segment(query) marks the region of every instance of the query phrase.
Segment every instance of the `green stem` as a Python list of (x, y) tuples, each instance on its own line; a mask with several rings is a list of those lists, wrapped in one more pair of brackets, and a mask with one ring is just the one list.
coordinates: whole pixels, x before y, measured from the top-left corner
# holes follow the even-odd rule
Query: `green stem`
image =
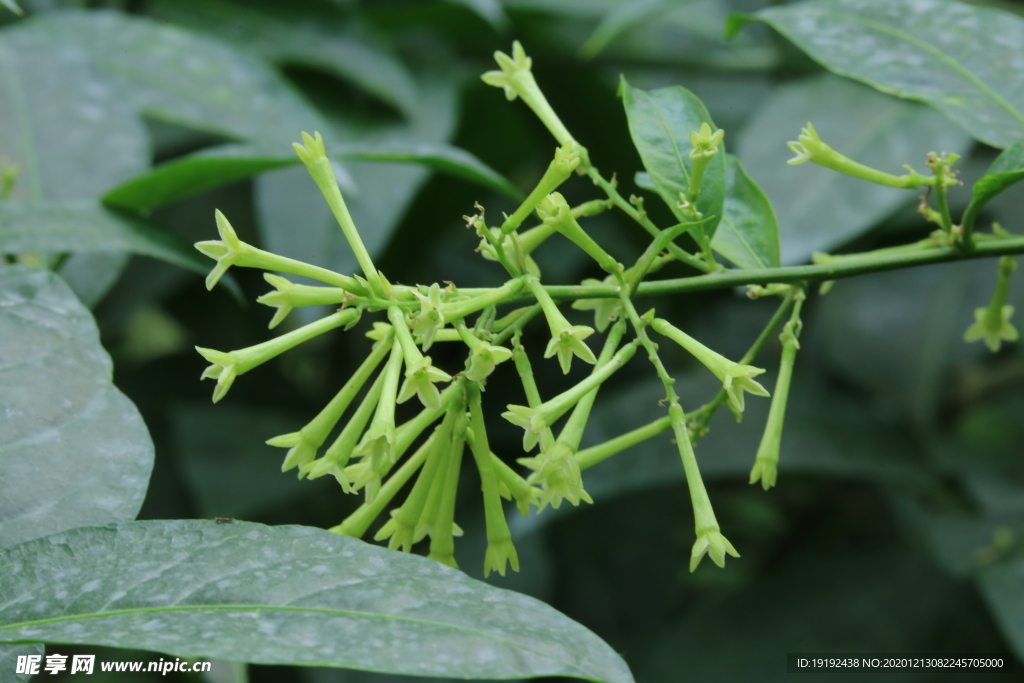
[[(750, 285), (765, 285), (771, 283), (810, 283), (841, 279), (858, 275), (941, 263), (1006, 255), (1024, 255), (1024, 236), (979, 241), (971, 252), (965, 253), (954, 247), (942, 247), (923, 249), (917, 252), (883, 254), (875, 256), (862, 256), (852, 255), (830, 263), (763, 269), (736, 269), (685, 278), (668, 279), (641, 283), (637, 289), (636, 296), (649, 296), (724, 289)], [(617, 285), (593, 285), (545, 286), (545, 291), (555, 300), (602, 298), (617, 298), (619, 293)], [(521, 295), (505, 302), (510, 303), (527, 300), (532, 297)]]
[[(592, 166), (587, 166), (586, 172), (593, 182), (607, 194), (613, 203), (638, 223), (653, 237), (657, 237), (661, 231), (647, 218), (646, 214), (642, 214), (619, 194), (615, 186), (610, 182), (604, 179), (596, 168)], [(699, 258), (686, 252), (674, 244), (668, 244), (668, 251), (680, 261), (705, 273), (710, 271), (709, 265)]]

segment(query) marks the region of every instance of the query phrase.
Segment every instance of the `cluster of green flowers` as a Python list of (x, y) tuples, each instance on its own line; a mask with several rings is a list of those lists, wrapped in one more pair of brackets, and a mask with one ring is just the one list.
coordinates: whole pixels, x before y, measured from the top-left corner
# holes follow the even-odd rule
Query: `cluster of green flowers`
[[(643, 278), (678, 256), (711, 272), (720, 269), (705, 243), (702, 257), (684, 253), (673, 240), (708, 220), (696, 210), (703, 170), (721, 148), (725, 132), (704, 124), (691, 134), (689, 185), (678, 206), (692, 221), (661, 230), (647, 224), (655, 239), (631, 267), (624, 267), (586, 232), (579, 221), (615, 206), (640, 222), (648, 220), (592, 166), (587, 150), (570, 135), (537, 86), (523, 48), (515, 42), (512, 56), (496, 53), (501, 70), (485, 73), (484, 82), (503, 88), (509, 100), (521, 98), (549, 129), (559, 145), (547, 170), (520, 206), (493, 228), (486, 224), (483, 209), (465, 220), (479, 235), (481, 255), (503, 266), (509, 279), (498, 287), (461, 290), (454, 285), (394, 286), (374, 265), (345, 204), (321, 136), (305, 134), (295, 150), (323, 194), (356, 257), (362, 273), (349, 276), (266, 252), (240, 241), (225, 216), (216, 212), (220, 240), (197, 243), (197, 249), (218, 262), (206, 281), (211, 289), (231, 265), (315, 279), (323, 286), (303, 285), (269, 272), (264, 277), (275, 289), (257, 300), (276, 309), (269, 327), (276, 327), (295, 307), (339, 306), (332, 314), (254, 347), (228, 352), (197, 348), (211, 364), (201, 376), (217, 380), (213, 401), (221, 401), (237, 377), (304, 341), (338, 327), (352, 328), (364, 314), (382, 314), (367, 335), (375, 342), (368, 356), (325, 408), (299, 431), (271, 438), (268, 444), (288, 449), (282, 469), (311, 479), (332, 474), (346, 493), (363, 493), (364, 503), (331, 531), (361, 538), (411, 479), (416, 478), (402, 504), (393, 507), (374, 537), (406, 552), (429, 536), (429, 557), (455, 567), (454, 538), (462, 533), (455, 521), (457, 486), (467, 446), (480, 476), (487, 538), (484, 573), (519, 567), (501, 499), (513, 501), (521, 513), (593, 500), (583, 486), (583, 470), (640, 442), (671, 430), (681, 458), (694, 511), (696, 541), (691, 552), (691, 572), (706, 554), (721, 567), (726, 555), (740, 556), (721, 532), (697, 464), (691, 440), (702, 435), (714, 410), (724, 403), (738, 418), (745, 408), (744, 394), (770, 395), (754, 378), (765, 371), (749, 363), (788, 313), (781, 335), (783, 352), (767, 426), (749, 478), (767, 489), (776, 483), (783, 422), (796, 352), (805, 290), (803, 284), (751, 287), (752, 294), (779, 295), (782, 301), (777, 314), (746, 356), (737, 362), (725, 358), (651, 311), (639, 316), (632, 301)], [(579, 448), (599, 388), (630, 361), (641, 346), (665, 387), (668, 416), (596, 446)], [(531, 253), (556, 233), (570, 240), (608, 274), (604, 281), (585, 280), (572, 307), (595, 312), (595, 327), (570, 323), (542, 279)], [(512, 359), (523, 386), (525, 404), (508, 405), (502, 417), (523, 429), (522, 476), (491, 451), (481, 401), (487, 379), (499, 365)], [(684, 412), (649, 331), (677, 344), (716, 376), (723, 386), (716, 398), (690, 415)], [(878, 182), (907, 187), (925, 184), (943, 191), (953, 176), (948, 169), (955, 159), (936, 158), (936, 178), (888, 176), (854, 163), (823, 144), (810, 124), (793, 147), (797, 163), (809, 160)], [(586, 377), (553, 398), (541, 398), (521, 336), (525, 324), (542, 314), (551, 333), (543, 354), (568, 374), (575, 358), (591, 367)], [(980, 312), (968, 338), (985, 338), (990, 345), (1017, 335), (1010, 325), (1003, 277), (994, 303)], [(607, 196), (572, 207), (558, 190), (574, 173), (588, 176)], [(438, 342), (464, 345), (464, 367), (450, 371), (435, 366), (428, 352)], [(395, 405), (415, 398), (422, 408), (415, 417), (398, 424)], [(605, 336), (598, 354), (590, 347), (595, 328)], [(324, 448), (347, 412), (347, 419), (331, 443)], [(588, 295), (586, 289), (601, 289), (602, 296)], [(520, 229), (534, 215), (537, 225)], [(1012, 259), (1001, 270), (1008, 278)]]

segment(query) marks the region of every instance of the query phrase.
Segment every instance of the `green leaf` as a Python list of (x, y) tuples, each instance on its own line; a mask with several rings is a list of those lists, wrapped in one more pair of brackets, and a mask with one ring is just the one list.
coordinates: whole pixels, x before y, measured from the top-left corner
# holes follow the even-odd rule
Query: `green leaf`
[[(134, 519), (146, 492), (153, 461), (153, 448), (146, 427), (134, 405), (111, 384), (112, 362), (100, 344), (95, 322), (62, 280), (50, 272), (19, 266), (0, 267), (0, 406), (4, 406), (5, 418), (0, 424), (0, 547), (83, 525)], [(11, 571), (4, 569), (5, 591)]]
[(257, 140), (267, 144), (289, 144), (301, 130), (329, 132), (329, 124), (280, 76), (263, 62), (220, 41), (186, 30), (117, 12), (95, 11), (62, 11), (45, 13), (26, 21), (23, 27), (51, 46), (74, 47), (85, 52), (98, 70), (113, 80), (121, 89), (121, 97), (146, 115), (183, 126), (236, 138)]
[(38, 20), (31, 19), (0, 31), (0, 134), (0, 162), (20, 167), (11, 200), (36, 201), (94, 198), (109, 188), (143, 171), (149, 164), (148, 140), (144, 126), (132, 107), (112, 84), (91, 68), (85, 53), (73, 45), (59, 45), (51, 36), (33, 29)]
[(271, 3), (227, 2), (221, 0), (161, 0), (151, 4), (155, 15), (198, 32), (207, 33), (246, 49), (269, 61), (285, 64), (296, 64), (319, 69), (351, 82), (407, 115), (415, 110), (416, 102), (415, 84), (406, 67), (386, 48), (362, 33), (353, 30), (351, 22), (344, 21), (337, 11), (310, 11), (314, 8), (290, 5), (283, 8)]
[(965, 214), (975, 214), (993, 198), (1011, 186), (1024, 179), (1024, 137), (1003, 151), (993, 162), (984, 176), (975, 183), (972, 189), (972, 200)]
[(1019, 555), (998, 563), (980, 572), (978, 581), (981, 592), (1007, 640), (1019, 659), (1024, 657), (1024, 557)]
[(832, 250), (860, 235), (905, 204), (916, 201), (916, 193), (865, 182), (810, 163), (794, 166), (785, 164), (791, 156), (785, 141), (797, 139), (801, 125), (810, 120), (827, 144), (850, 158), (880, 170), (900, 174), (903, 164), (922, 166), (928, 151), (967, 152), (972, 141), (965, 134), (939, 114), (922, 105), (888, 97), (863, 86), (825, 73), (783, 85), (767, 98), (739, 134), (735, 149), (744, 167), (771, 198), (779, 223), (782, 262), (789, 265), (807, 260), (813, 252)]
[(18, 15), (22, 15), (23, 11), (17, 4), (14, 0), (0, 0), (0, 4), (1, 4), (12, 12)]
[[(224, 145), (170, 161), (111, 190), (102, 198), (105, 204), (143, 212), (164, 206), (192, 195), (273, 170), (299, 164), (299, 160), (290, 148), (272, 149), (260, 146)], [(441, 143), (371, 143), (363, 144), (332, 145), (329, 156), (338, 160), (355, 160), (421, 164), (429, 168), (453, 174), (514, 197), (521, 193), (498, 173), (464, 150)]]
[(1024, 89), (1020, 89), (1018, 75), (1024, 35), (1024, 19), (1007, 12), (945, 0), (908, 0), (900, 3), (886, 0), (816, 0), (765, 9), (751, 16), (733, 16), (726, 31), (733, 34), (750, 19), (766, 22), (831, 71), (866, 83), (884, 92), (929, 103), (978, 139), (996, 147), (1006, 147), (1024, 136)]
[(139, 647), (174, 655), (259, 663), (334, 666), (427, 676), (482, 678), (565, 676), (612, 683), (632, 682), (628, 667), (614, 651), (590, 631), (537, 600), (469, 579), (462, 572), (426, 559), (376, 547), (351, 538), (308, 527), (178, 520), (136, 522), (78, 529), (0, 551), (0, 566), (20, 568), (5, 577), (5, 595), (32, 597), (0, 606), (0, 641), (52, 642)]
[(748, 176), (735, 156), (729, 154), (726, 159), (727, 193), (722, 220), (712, 242), (713, 248), (741, 268), (767, 268), (780, 266), (779, 227), (770, 201), (758, 185)]
[(43, 656), (45, 651), (43, 645), (24, 645), (8, 646), (0, 645), (0, 683), (10, 683), (28, 681), (33, 677), (29, 674), (15, 674), (17, 662), (20, 656)]
[(157, 258), (201, 274), (209, 272), (210, 262), (181, 240), (139, 218), (101, 207), (93, 201), (67, 201), (38, 204), (27, 204), (19, 202), (0, 202), (0, 253), (11, 254), (40, 251), (49, 252), (98, 252), (123, 251)]
[[(620, 87), (632, 139), (646, 169), (653, 180), (662, 198), (681, 222), (690, 221), (679, 208), (680, 194), (688, 192), (692, 160), (688, 158), (691, 147), (689, 135), (705, 123), (716, 129), (705, 107), (695, 95), (681, 86), (668, 87), (650, 91), (631, 87), (623, 77)], [(722, 217), (725, 198), (726, 179), (724, 155), (720, 153), (715, 155), (706, 167), (696, 208), (706, 217), (712, 218), (704, 227), (705, 233), (710, 239)]]

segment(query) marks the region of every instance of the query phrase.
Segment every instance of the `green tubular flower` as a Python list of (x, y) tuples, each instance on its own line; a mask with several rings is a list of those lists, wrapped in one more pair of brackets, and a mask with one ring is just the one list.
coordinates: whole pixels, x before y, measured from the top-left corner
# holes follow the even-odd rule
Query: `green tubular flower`
[[(533, 471), (528, 480), (528, 484), (539, 484), (541, 488), (541, 498), (538, 513), (549, 503), (557, 509), (564, 498), (576, 507), (581, 500), (592, 503), (592, 499), (583, 487), (581, 469), (576, 454), (600, 386), (599, 383), (595, 388), (588, 390), (575, 405), (572, 412), (553, 447), (544, 449), (537, 457), (520, 459), (519, 462)], [(615, 354), (626, 328), (625, 320), (617, 322), (608, 335), (597, 362), (594, 373), (601, 371), (615, 358)], [(621, 356), (616, 362), (625, 363)]]
[(573, 449), (566, 443), (560, 440), (550, 448), (531, 458), (519, 458), (518, 462), (533, 471), (527, 480), (529, 484), (541, 486), (538, 509), (539, 514), (548, 504), (557, 509), (563, 499), (567, 500), (574, 506), (578, 506), (581, 500), (590, 503), (594, 502), (583, 487), (581, 471)]
[(276, 338), (251, 347), (230, 352), (223, 352), (200, 347), (194, 347), (211, 365), (204, 370), (201, 379), (212, 378), (217, 380), (217, 385), (214, 391), (213, 402), (218, 402), (226, 395), (235, 378), (301, 343), (327, 331), (343, 325), (350, 326), (359, 320), (359, 311), (352, 309), (338, 311), (320, 320)]
[[(502, 415), (518, 426), (524, 427), (523, 448), (528, 453), (540, 441), (543, 449), (554, 443), (554, 438), (548, 426), (538, 432), (533, 431), (530, 425), (531, 411), (543, 404), (539, 394), (529, 359), (517, 335), (514, 338), (513, 355), (515, 366), (519, 375), (527, 398), (528, 408), (508, 405), (510, 415)], [(525, 417), (525, 422), (518, 417)]]
[(560, 144), (572, 142), (573, 138), (550, 106), (537, 84), (531, 71), (532, 61), (526, 54), (520, 42), (516, 40), (513, 44), (513, 53), (511, 57), (499, 51), (495, 52), (495, 58), (501, 70), (487, 72), (482, 75), (482, 80), (489, 85), (503, 88), (506, 98), (512, 102), (518, 95), (532, 109)]
[(431, 535), (431, 540), (428, 558), (455, 568), (459, 568), (454, 558), (454, 536), (461, 536), (462, 532), (454, 522), (454, 516), (460, 471), (464, 448), (463, 435), (467, 432), (465, 415), (463, 411), (455, 428), (451, 444), (448, 448), (448, 456), (443, 481), (438, 475), (438, 484), (443, 487), (436, 503), (436, 513), (427, 533)]
[(1015, 257), (1003, 256), (999, 260), (997, 287), (988, 307), (975, 309), (975, 322), (967, 330), (964, 337), (965, 341), (972, 342), (983, 339), (991, 352), (998, 352), (1003, 341), (1014, 342), (1020, 338), (1016, 328), (1009, 322), (1014, 312), (1014, 306), (1006, 304), (1011, 274), (1017, 269), (1017, 263)]
[(365, 502), (342, 522), (328, 531), (361, 539), (370, 525), (403, 487), (424, 462), (434, 443), (433, 438), (428, 438), (379, 489), (378, 494)]
[(542, 221), (566, 237), (582, 249), (597, 262), (600, 267), (610, 274), (615, 274), (623, 272), (623, 267), (587, 234), (575, 219), (567, 202), (559, 192), (551, 192), (537, 206), (537, 212)]
[(451, 376), (432, 365), (430, 358), (422, 355), (412, 337), (403, 312), (397, 306), (391, 306), (387, 312), (396, 336), (396, 340), (404, 355), (406, 367), (405, 378), (397, 398), (399, 403), (403, 403), (414, 395), (418, 396), (425, 408), (436, 409), (441, 407), (440, 393), (433, 383), (451, 381)]
[(493, 569), (504, 577), (507, 563), (515, 571), (520, 571), (517, 553), (513, 544), (504, 513), (498, 488), (498, 482), (487, 437), (481, 405), (479, 385), (473, 382), (465, 382), (470, 411), (470, 426), (473, 436), (470, 446), (481, 478), (484, 503), (487, 543), (484, 565), (485, 579)]
[(488, 344), (478, 338), (462, 324), (458, 324), (457, 330), (463, 340), (470, 349), (469, 368), (461, 374), (467, 379), (474, 381), (480, 381), (489, 376), (497, 365), (510, 359), (513, 355), (511, 350), (505, 347)]
[(704, 486), (685, 422), (685, 416), (679, 404), (674, 402), (668, 407), (676, 442), (679, 449), (694, 512), (696, 540), (691, 551), (690, 572), (694, 571), (706, 553), (717, 565), (724, 568), (725, 553), (737, 558), (739, 554), (729, 541), (722, 535), (708, 495)]
[(571, 360), (574, 354), (585, 362), (592, 364), (596, 363), (596, 357), (583, 341), (595, 332), (592, 328), (585, 326), (572, 326), (561, 313), (554, 302), (537, 279), (529, 275), (523, 278), (541, 306), (547, 320), (551, 334), (551, 339), (546, 347), (544, 358), (549, 358), (557, 354), (560, 366), (564, 374), (568, 374), (571, 364)]
[(765, 372), (764, 369), (731, 361), (710, 349), (661, 318), (655, 318), (650, 325), (656, 332), (673, 340), (694, 356), (712, 372), (722, 383), (727, 393), (730, 406), (738, 414), (745, 410), (744, 391), (759, 396), (770, 396), (766, 389), (751, 378)]
[(416, 531), (441, 464), (445, 459), (445, 450), (449, 447), (457, 414), (456, 410), (449, 409), (444, 419), (436, 429), (434, 435), (434, 444), (405, 503), (391, 513), (391, 517), (375, 535), (374, 540), (380, 541), (389, 538), (389, 548), (394, 549), (400, 548), (405, 552), (410, 552), (414, 541)]
[(357, 293), (362, 290), (355, 279), (329, 270), (261, 250), (241, 241), (225, 216), (217, 209), (215, 216), (220, 240), (196, 242), (195, 249), (218, 262), (206, 279), (206, 288), (211, 291), (231, 265), (283, 272), (312, 278)]
[[(523, 518), (528, 516), (530, 505), (540, 508), (541, 490), (530, 484), (492, 452), (491, 457), (495, 472), (498, 478), (498, 486), (501, 497), (507, 500), (514, 501)], [(465, 434), (465, 440), (472, 445), (473, 435), (471, 430), (467, 430)]]
[(341, 486), (345, 493), (355, 493), (356, 489), (351, 483), (346, 472), (346, 467), (365, 428), (374, 412), (381, 395), (385, 374), (380, 373), (361, 403), (342, 431), (321, 458), (300, 467), (300, 476), (307, 475), (312, 480), (331, 473)]
[(270, 330), (279, 325), (294, 308), (321, 305), (342, 304), (354, 298), (353, 294), (339, 287), (320, 287), (296, 284), (283, 277), (265, 272), (264, 277), (268, 283), (275, 287), (275, 291), (270, 292), (257, 298), (257, 302), (277, 309), (269, 325)]
[[(618, 319), (622, 311), (622, 305), (620, 300), (616, 298), (608, 299), (576, 299), (570, 306), (576, 310), (594, 310), (595, 326), (598, 331), (603, 333), (611, 323)], [(609, 275), (603, 282), (592, 278), (584, 279), (581, 284), (586, 286), (616, 284), (616, 279), (614, 275)]]
[(438, 331), (443, 328), (446, 321), (441, 310), (441, 291), (438, 284), (434, 283), (427, 290), (425, 294), (421, 291), (413, 290), (413, 294), (419, 301), (421, 305), (420, 311), (413, 320), (412, 332), (421, 338), (424, 352), (430, 348)]
[(303, 131), (302, 136), (304, 145), (293, 143), (293, 147), (322, 193), (355, 255), (358, 262), (375, 294), (386, 295), (386, 288), (363, 243), (342, 196), (330, 161), (326, 154), (325, 144), (319, 132), (315, 132), (313, 137)]
[(634, 340), (615, 353), (606, 364), (596, 368), (588, 377), (561, 394), (535, 407), (508, 405), (508, 411), (501, 415), (510, 422), (525, 429), (529, 437), (530, 447), (525, 447), (526, 438), (524, 438), (524, 450), (530, 450), (537, 441), (544, 429), (548, 428), (589, 393), (597, 388), (615, 372), (631, 359), (637, 348), (640, 340)]
[(786, 144), (796, 156), (786, 162), (791, 165), (797, 165), (810, 161), (827, 168), (871, 182), (891, 187), (911, 189), (934, 184), (935, 179), (921, 175), (906, 167), (909, 173), (902, 176), (897, 176), (877, 170), (854, 161), (837, 152), (821, 140), (813, 125), (809, 123), (801, 132), (797, 141), (791, 141)]
[[(398, 381), (402, 365), (402, 350), (400, 344), (394, 342), (385, 370), (381, 395), (376, 408), (374, 416), (369, 428), (356, 448), (355, 454), (363, 457), (373, 472), (384, 473), (397, 459), (395, 448), (397, 437), (394, 416)], [(367, 486), (367, 499), (372, 499), (376, 492), (376, 488)]]
[[(423, 409), (417, 416), (396, 428), (396, 440), (393, 455), (394, 462), (398, 461), (425, 430), (446, 412), (446, 406), (462, 395), (456, 384), (452, 384), (441, 393), (441, 406), (437, 409)], [(351, 480), (353, 489), (358, 490), (365, 489), (368, 500), (372, 500), (380, 486), (382, 479), (389, 473), (392, 463), (376, 463), (370, 458), (363, 457), (362, 461), (348, 466), (344, 471), (347, 478)]]
[(527, 217), (531, 215), (535, 208), (539, 208), (545, 198), (569, 178), (571, 174), (580, 164), (580, 154), (578, 146), (573, 142), (566, 142), (556, 150), (554, 158), (539, 182), (514, 213), (505, 220), (500, 229), (501, 235), (507, 235), (517, 229)]
[(780, 336), (783, 348), (778, 376), (766, 426), (750, 475), (749, 483), (753, 484), (760, 481), (765, 491), (775, 485), (777, 478), (777, 467), (780, 455), (782, 433), (796, 353), (800, 347), (798, 337), (802, 327), (800, 313), (805, 296), (803, 290), (797, 290), (794, 307), (790, 320), (786, 323)]
[(304, 476), (308, 465), (316, 458), (317, 452), (372, 373), (390, 351), (394, 339), (388, 338), (375, 345), (371, 352), (348, 381), (343, 386), (336, 395), (316, 417), (299, 431), (275, 437), (267, 441), (268, 445), (289, 448), (282, 467), (282, 473), (296, 467), (300, 467), (299, 478)]

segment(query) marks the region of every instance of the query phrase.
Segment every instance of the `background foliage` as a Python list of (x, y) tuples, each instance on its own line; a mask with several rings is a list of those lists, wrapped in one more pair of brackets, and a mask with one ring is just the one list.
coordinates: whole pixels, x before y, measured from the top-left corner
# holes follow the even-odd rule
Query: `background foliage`
[[(493, 53), (520, 38), (554, 107), (603, 170), (617, 173), (625, 193), (640, 192), (632, 176), (641, 168), (616, 91), (620, 74), (641, 89), (681, 83), (702, 99), (744, 167), (771, 198), (778, 216), (783, 264), (804, 263), (815, 250), (860, 250), (907, 242), (923, 234), (913, 197), (807, 165), (785, 168), (786, 144), (809, 119), (834, 147), (870, 165), (893, 171), (933, 150), (962, 153), (965, 183), (981, 176), (997, 153), (935, 110), (833, 75), (765, 25), (749, 25), (731, 43), (722, 38), (726, 15), (774, 4), (755, 0), (647, 0), (271, 1), (171, 0), (85, 2), (21, 0), (30, 18), (0, 15), (0, 153), (22, 166), (11, 202), (0, 203), (0, 245), (5, 253), (71, 253), (53, 275), (0, 267), (0, 277), (44, 293), (28, 307), (11, 291), (0, 314), (0, 339), (37, 322), (40, 334), (1, 356), (0, 397), (28, 380), (50, 388), (36, 395), (39, 418), (67, 398), (80, 432), (38, 436), (30, 419), (0, 424), (3, 442), (53, 450), (21, 477), (36, 484), (0, 498), (1, 547), (92, 521), (76, 519), (51, 528), (7, 522), (4, 512), (55, 496), (102, 495), (94, 486), (127, 486), (153, 468), (146, 498), (113, 510), (104, 521), (234, 518), (274, 525), (333, 526), (358, 504), (326, 479), (303, 483), (279, 472), (281, 453), (263, 441), (301, 426), (333, 395), (370, 345), (358, 334), (322, 336), (245, 377), (215, 410), (198, 378), (204, 363), (191, 347), (238, 348), (264, 341), (270, 312), (247, 304), (268, 288), (257, 272), (234, 272), (233, 290), (203, 288), (206, 265), (187, 244), (214, 236), (213, 208), (227, 213), (244, 240), (345, 273), (356, 266), (315, 187), (288, 150), (301, 129), (328, 134), (353, 216), (381, 270), (406, 284), (453, 280), (463, 287), (496, 284), (501, 273), (473, 253), (477, 240), (460, 219), (478, 200), (491, 212), (510, 211), (547, 165), (554, 142), (527, 110), (478, 81)], [(600, 635), (643, 681), (782, 679), (785, 651), (1024, 652), (1024, 560), (1011, 539), (1024, 533), (1024, 420), (1024, 359), (1013, 345), (996, 355), (961, 340), (974, 308), (987, 302), (996, 275), (992, 262), (967, 262), (844, 280), (825, 299), (811, 299), (789, 410), (778, 487), (769, 493), (745, 484), (768, 406), (752, 399), (742, 425), (720, 413), (697, 450), (721, 523), (744, 558), (688, 574), (691, 514), (676, 451), (666, 435), (584, 473), (594, 504), (513, 521), (523, 572), (488, 582), (538, 598)], [(658, 312), (729, 357), (740, 357), (771, 314), (773, 305), (721, 292), (658, 299)], [(658, 382), (618, 375), (599, 400), (584, 447), (649, 421), (658, 409)], [(571, 244), (553, 242), (535, 256), (553, 284), (599, 276)], [(251, 680), (298, 680), (312, 683), (399, 680), (395, 677), (337, 669), (251, 667)], [(467, 530), (455, 553), (466, 573), (480, 579), (484, 517), (465, 494), (456, 520)], [(597, 235), (625, 262), (643, 249), (646, 237), (611, 213), (590, 220)], [(682, 352), (668, 358), (686, 406), (706, 401), (714, 387)], [(513, 369), (500, 366), (487, 388), (490, 409), (521, 401)], [(987, 205), (983, 219), (1019, 230), (1021, 193), (1010, 191)], [(32, 380), (16, 378), (18, 357), (53, 348), (53, 359), (73, 346), (78, 357), (30, 368)], [(147, 427), (101, 420), (98, 412), (126, 395)], [(519, 430), (494, 419), (490, 445), (500, 455), (518, 453)], [(958, 119), (975, 136), (1002, 147), (1013, 141), (1009, 125), (986, 137)], [(779, 349), (774, 340), (762, 357), (770, 387)], [(544, 396), (559, 391), (561, 376), (537, 373)], [(177, 160), (145, 183), (126, 183), (154, 165)], [(567, 192), (572, 203), (595, 196), (578, 180)], [(539, 349), (545, 332), (538, 324), (526, 346)], [(950, 195), (956, 212), (970, 199), (963, 189)], [(54, 315), (81, 327), (55, 329)], [(1010, 295), (1022, 311), (1019, 281)], [(298, 310), (285, 325), (306, 322)], [(928, 680), (964, 680), (956, 673)]]

